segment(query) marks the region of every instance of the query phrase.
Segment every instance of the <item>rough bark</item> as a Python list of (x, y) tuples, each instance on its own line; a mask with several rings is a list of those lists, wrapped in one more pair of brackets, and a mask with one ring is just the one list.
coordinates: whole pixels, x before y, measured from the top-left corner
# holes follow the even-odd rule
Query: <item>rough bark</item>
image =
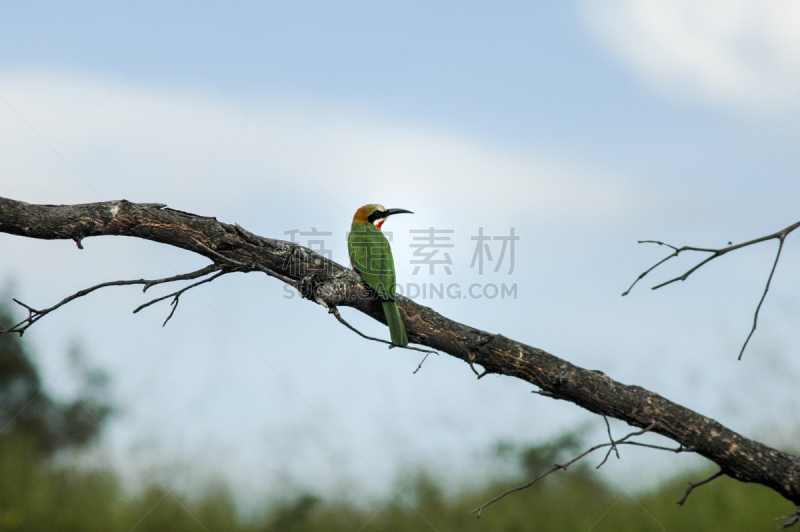
[[(641, 387), (616, 382), (601, 372), (583, 369), (539, 349), (453, 321), (404, 297), (397, 298), (410, 341), (451, 355), (471, 364), (479, 364), (486, 372), (519, 378), (537, 387), (544, 395), (571, 402), (594, 413), (612, 417), (662, 435), (716, 463), (724, 474), (741, 481), (761, 484), (774, 490), (795, 504), (800, 506), (800, 457), (774, 449), (733, 432), (716, 421), (670, 401)], [(79, 244), (85, 237), (118, 235), (142, 238), (175, 246), (197, 253), (232, 271), (264, 271), (298, 288), (304, 296), (326, 307), (350, 306), (385, 324), (381, 303), (374, 299), (357, 274), (301, 246), (289, 242), (256, 236), (236, 225), (229, 225), (210, 218), (173, 210), (159, 204), (136, 204), (124, 200), (80, 205), (36, 205), (0, 198), (0, 232), (38, 239), (73, 239)]]

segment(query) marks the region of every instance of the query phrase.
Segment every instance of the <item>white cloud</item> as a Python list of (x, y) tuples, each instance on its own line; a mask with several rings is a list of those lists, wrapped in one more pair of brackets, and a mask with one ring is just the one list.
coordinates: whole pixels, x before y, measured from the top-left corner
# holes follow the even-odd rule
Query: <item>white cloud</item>
[(760, 2), (756, 0), (716, 0), (700, 3), (681, 0), (662, 2), (635, 0), (602, 0), (584, 2), (585, 10), (591, 27), (610, 45), (617, 44), (628, 31), (635, 27), (629, 36), (614, 51), (652, 83), (689, 96), (757, 113), (773, 113), (787, 103), (797, 111), (796, 95), (800, 89), (800, 4), (787, 0)]
[[(280, 189), (286, 198), (307, 198), (310, 191), (321, 194), (319, 201), (329, 202), (327, 195), (346, 211), (358, 205), (387, 197), (402, 203), (457, 210), (478, 200), (486, 213), (521, 211), (570, 223), (610, 219), (636, 212), (643, 193), (624, 180), (552, 155), (522, 154), (434, 128), (401, 124), (354, 109), (328, 109), (307, 127), (317, 108), (284, 102), (243, 102), (246, 112), (228, 99), (139, 88), (117, 87), (103, 82), (54, 77), (0, 77), (0, 146), (0, 165), (6, 174), (0, 182), (0, 194), (33, 202), (66, 203), (124, 198), (136, 201), (159, 201), (181, 209), (216, 215), (234, 200), (247, 200), (240, 192), (253, 183)], [(274, 140), (284, 146), (300, 132), (283, 155)], [(57, 153), (44, 159), (56, 145)]]

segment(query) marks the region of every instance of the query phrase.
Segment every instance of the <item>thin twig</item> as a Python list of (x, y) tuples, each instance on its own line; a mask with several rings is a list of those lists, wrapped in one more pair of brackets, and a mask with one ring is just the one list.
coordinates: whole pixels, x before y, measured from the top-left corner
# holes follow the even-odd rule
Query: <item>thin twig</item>
[(655, 428), (656, 424), (654, 421), (647, 427), (641, 430), (630, 433), (618, 440), (613, 440), (610, 442), (596, 445), (565, 463), (563, 464), (556, 464), (549, 470), (539, 475), (522, 485), (509, 489), (475, 509), (472, 513), (477, 512), (477, 518), (481, 517), (482, 512), (485, 508), (514, 492), (523, 490), (529, 487), (541, 479), (559, 470), (565, 470), (570, 466), (596, 450), (606, 447), (632, 443), (627, 441), (629, 438), (639, 436)]
[(163, 323), (162, 328), (170, 320), (178, 306), (180, 295), (192, 288), (205, 283), (210, 282), (219, 277), (230, 272), (223, 270), (210, 277), (194, 283), (172, 293), (154, 299), (137, 307), (133, 312), (134, 314), (147, 307), (155, 303), (173, 296), (173, 301), (170, 303), (173, 308)]
[(668, 451), (676, 453), (693, 452), (695, 449), (691, 447), (685, 447), (680, 445), (676, 448), (645, 443), (632, 441), (621, 442), (626, 445), (644, 447), (652, 449)]
[(196, 271), (165, 278), (149, 280), (145, 279), (112, 281), (99, 284), (79, 291), (65, 298), (54, 306), (41, 310), (35, 309), (14, 298), (13, 301), (28, 310), (28, 317), (10, 328), (0, 331), (0, 334), (13, 333), (18, 333), (21, 337), (27, 329), (40, 319), (53, 311), (70, 302), (78, 298), (85, 296), (98, 289), (111, 286), (143, 285), (143, 292), (155, 285), (177, 281), (195, 279), (221, 269), (221, 266), (214, 263)]
[(660, 241), (650, 240), (639, 241), (639, 243), (653, 243), (671, 248), (675, 251), (639, 276), (629, 288), (621, 295), (627, 295), (635, 285), (640, 280), (659, 265), (669, 260), (678, 256), (682, 251), (692, 251), (712, 253), (710, 257), (702, 261), (682, 275), (654, 287), (653, 289), (659, 288), (680, 280), (682, 281), (687, 279), (689, 275), (708, 262), (716, 258), (738, 249), (773, 239), (784, 239), (792, 232), (800, 227), (800, 222), (797, 222), (785, 228), (772, 234), (761, 237), (745, 242), (718, 249), (684, 246), (679, 248)]
[(677, 256), (684, 251), (693, 251), (711, 254), (681, 275), (651, 287), (655, 290), (678, 281), (684, 281), (693, 273), (712, 260), (728, 253), (748, 246), (775, 239), (779, 240), (779, 246), (766, 285), (754, 314), (753, 324), (737, 358), (740, 360), (756, 329), (759, 313), (770, 287), (782, 250), (786, 237), (800, 226), (799, 221), (775, 233), (723, 248), (705, 248), (689, 246), (677, 247), (660, 241), (650, 240), (639, 241), (639, 243), (652, 243), (671, 248), (673, 252), (639, 275), (627, 290), (621, 296), (627, 296), (637, 283), (660, 265)]
[(366, 335), (351, 325), (345, 320), (341, 316), (336, 307), (333, 307), (328, 310), (329, 313), (334, 315), (338, 321), (363, 338), (381, 343), (388, 344), (390, 348), (399, 348), (421, 352), (428, 354), (438, 354), (438, 352), (433, 350), (429, 350), (408, 346), (400, 346), (389, 341)]
[[(678, 255), (680, 251), (676, 250), (675, 253), (666, 257), (639, 275), (629, 288), (624, 292), (622, 294), (623, 297), (629, 294), (630, 292), (637, 283), (648, 274), (660, 265), (672, 258)], [(664, 245), (677, 249), (667, 244), (659, 242), (655, 242), (660, 245)], [(653, 242), (651, 241), (639, 241), (638, 243)]]
[(485, 376), (491, 372), (489, 370), (484, 368), (484, 372), (480, 373), (476, 370), (473, 362), (469, 360), (467, 362), (470, 368), (476, 376), (478, 380), (479, 380)]
[(701, 481), (696, 483), (689, 482), (689, 486), (686, 490), (683, 496), (676, 504), (681, 507), (686, 501), (690, 493), (696, 488), (712, 481), (724, 474), (722, 470)]
[(756, 329), (759, 313), (768, 291), (777, 265), (780, 258), (784, 242), (784, 238), (779, 238), (779, 247), (763, 293), (755, 312), (752, 327), (739, 353), (738, 360), (741, 360), (743, 354), (748, 344)]
[(604, 414), (603, 416), (607, 429), (607, 431), (611, 444), (604, 458), (601, 462), (595, 469), (599, 469), (608, 459), (612, 451), (615, 452), (617, 459), (620, 459), (619, 451), (614, 441), (611, 431), (610, 424), (607, 417)]
[[(430, 354), (432, 354), (429, 352), (425, 354), (425, 355), (417, 367), (412, 374), (415, 374), (421, 369), (422, 365)], [(438, 351), (436, 354), (438, 355)]]
[(254, 262), (249, 265), (221, 254), (204, 244), (195, 238), (191, 239), (199, 246), (212, 254), (218, 258), (247, 270), (259, 270), (288, 284), (297, 288), (298, 284), (295, 280), (285, 276)]

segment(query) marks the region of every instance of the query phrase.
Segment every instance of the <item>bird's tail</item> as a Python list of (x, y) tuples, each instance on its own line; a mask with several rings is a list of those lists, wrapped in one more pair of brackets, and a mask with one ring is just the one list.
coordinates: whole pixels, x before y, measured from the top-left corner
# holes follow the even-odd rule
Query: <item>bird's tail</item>
[(392, 343), (399, 346), (407, 346), (408, 342), (407, 336), (399, 310), (395, 301), (386, 300), (382, 303), (390, 333)]

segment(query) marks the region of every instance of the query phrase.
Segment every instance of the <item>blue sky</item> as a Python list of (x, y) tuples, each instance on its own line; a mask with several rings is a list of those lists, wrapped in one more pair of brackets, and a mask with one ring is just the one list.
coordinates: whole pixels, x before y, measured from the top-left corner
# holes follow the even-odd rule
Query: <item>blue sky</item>
[[(798, 169), (800, 34), (793, 4), (654, 2), (614, 1), (547, 4), (422, 2), (386, 3), (148, 3), (4, 4), (0, 12), (0, 195), (36, 203), (75, 203), (122, 199), (156, 202), (241, 225), (260, 235), (281, 239), (291, 229), (331, 231), (332, 258), (346, 264), (345, 234), (355, 208), (371, 202), (413, 210), (416, 215), (389, 220), (401, 283), (517, 283), (518, 299), (420, 300), (452, 318), (529, 343), (628, 383), (640, 384), (775, 446), (797, 438), (798, 304), (796, 238), (790, 238), (745, 362), (735, 362), (771, 264), (772, 243), (717, 261), (686, 282), (651, 293), (646, 282), (625, 299), (618, 296), (641, 271), (663, 256), (663, 250), (636, 244), (641, 238), (712, 247), (753, 238), (794, 223), (800, 200)], [(285, 296), (279, 282), (252, 274), (226, 278), (186, 295), (174, 319), (162, 330), (165, 307), (129, 314), (146, 299), (134, 290), (109, 290), (48, 317), (28, 333), (52, 392), (67, 397), (77, 388), (69, 370), (83, 359), (110, 372), (114, 399), (122, 411), (88, 461), (113, 464), (134, 479), (154, 477), (185, 491), (211, 477), (223, 477), (243, 500), (255, 501), (287, 487), (361, 496), (393, 492), (399, 467), (426, 468), (458, 485), (491, 474), (487, 451), (498, 439), (534, 443), (593, 418), (576, 408), (531, 395), (529, 387), (498, 376), (476, 382), (469, 368), (444, 356), (430, 358), (415, 376), (419, 356), (386, 351), (353, 335), (312, 304)], [(93, 239), (79, 253), (70, 242), (37, 242), (1, 235), (0, 276), (25, 303), (43, 307), (80, 288), (109, 279), (172, 275), (202, 266), (203, 260), (164, 246), (127, 239)], [(453, 273), (413, 274), (411, 229), (453, 229)], [(478, 273), (469, 266), (478, 227), (492, 235), (519, 234), (514, 274)], [(625, 490), (694, 462), (687, 458), (632, 454), (602, 474)], [(387, 333), (379, 324), (345, 310), (346, 318), (372, 334)], [(676, 275), (689, 259), (652, 275), (654, 281)]]

